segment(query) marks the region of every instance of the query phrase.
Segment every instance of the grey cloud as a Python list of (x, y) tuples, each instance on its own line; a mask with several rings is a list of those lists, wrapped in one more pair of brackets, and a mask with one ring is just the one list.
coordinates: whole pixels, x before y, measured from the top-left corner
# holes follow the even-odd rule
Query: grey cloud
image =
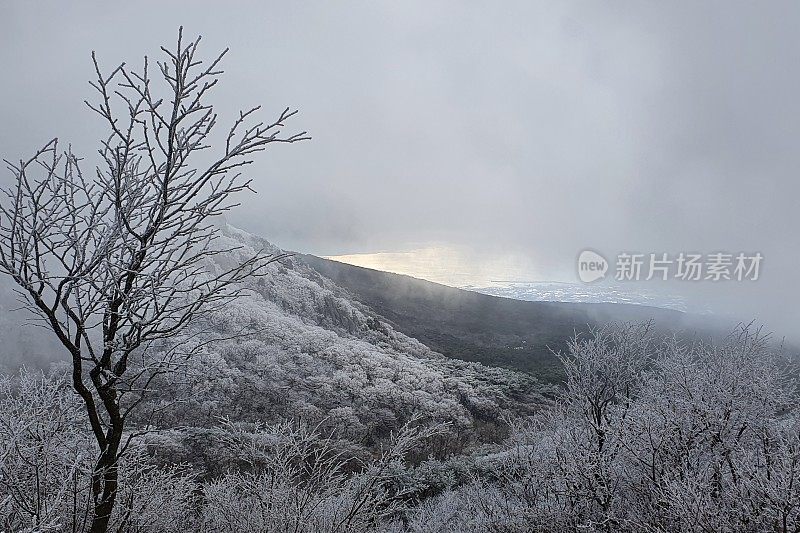
[(5, 68), (0, 105), (0, 145), (4, 157), (19, 157), (55, 134), (71, 142), (79, 152), (90, 154), (100, 133), (100, 125), (83, 106), (91, 76), (90, 49), (96, 49), (107, 66), (157, 52), (159, 44), (172, 42), (178, 25), (203, 36), (208, 54), (230, 45), (226, 76), (215, 97), (223, 117), (258, 102), (271, 111), (290, 105), (302, 109), (294, 126), (312, 132), (313, 142), (274, 150), (251, 168), (258, 192), (229, 217), (232, 222), (288, 248), (322, 254), (399, 249), (411, 242), (450, 242), (488, 254), (501, 250), (543, 258), (569, 272), (577, 252), (587, 246), (605, 251), (760, 250), (766, 255), (763, 279), (755, 285), (694, 285), (692, 294), (766, 321), (779, 332), (790, 331), (795, 320), (798, 215), (799, 41), (800, 8), (796, 3), (694, 2), (660, 3), (512, 2), (496, 5), (456, 2), (237, 3), (223, 5), (216, 2), (119, 4), (40, 2), (34, 10), (22, 3), (6, 3), (0, 23), (0, 60)]

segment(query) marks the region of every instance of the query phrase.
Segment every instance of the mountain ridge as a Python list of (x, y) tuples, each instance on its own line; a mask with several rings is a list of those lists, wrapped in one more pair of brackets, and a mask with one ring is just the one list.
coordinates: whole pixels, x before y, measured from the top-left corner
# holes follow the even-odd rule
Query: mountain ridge
[(299, 254), (303, 261), (347, 291), (357, 300), (387, 320), (393, 328), (417, 339), (434, 350), (448, 357), (522, 371), (545, 381), (560, 382), (560, 364), (553, 352), (564, 348), (566, 340), (577, 333), (612, 322), (653, 321), (658, 328), (670, 331), (682, 331), (684, 335), (708, 334), (710, 328), (699, 324), (699, 317), (676, 310), (635, 304), (574, 302), (526, 301), (484, 294), (407, 276), (344, 263), (311, 255)]

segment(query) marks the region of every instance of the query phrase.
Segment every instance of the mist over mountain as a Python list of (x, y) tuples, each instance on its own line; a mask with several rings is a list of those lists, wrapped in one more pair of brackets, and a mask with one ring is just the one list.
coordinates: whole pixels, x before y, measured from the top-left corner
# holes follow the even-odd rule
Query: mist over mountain
[(306, 255), (303, 260), (385, 318), (397, 329), (416, 338), (437, 351), (449, 357), (524, 371), (547, 381), (560, 381), (562, 374), (555, 352), (564, 350), (568, 340), (576, 334), (611, 323), (652, 321), (659, 330), (678, 334), (685, 338), (721, 338), (728, 334), (735, 324), (705, 316), (686, 313), (672, 309), (625, 303), (588, 303), (549, 301), (526, 301), (468, 291), (402, 275), (384, 272)]
[[(365, 349), (364, 359), (391, 358), (411, 358), (415, 365), (437, 367), (437, 372), (456, 372), (458, 364), (439, 368), (447, 359), (480, 363), (488, 366), (471, 368), (474, 372), (491, 374), (489, 367), (498, 367), (521, 371), (547, 381), (559, 379), (559, 365), (553, 351), (563, 350), (568, 339), (577, 332), (613, 322), (653, 320), (658, 327), (700, 336), (723, 335), (732, 324), (709, 322), (707, 318), (652, 306), (626, 304), (526, 301), (476, 293), (402, 275), (373, 270), (301, 254), (270, 266), (269, 274), (253, 280), (245, 297), (231, 305), (225, 314), (232, 327), (237, 312), (243, 325), (254, 319), (265, 322), (258, 334), (264, 347), (274, 346), (318, 354), (330, 353), (315, 344), (318, 338), (324, 338), (323, 346), (340, 344), (359, 353)], [(4, 341), (1, 363), (12, 369), (22, 365), (45, 367), (63, 357), (63, 349), (28, 310), (22, 309), (9, 279), (0, 280), (0, 328)], [(215, 256), (214, 269), (224, 269), (259, 250), (276, 255), (284, 252), (265, 239), (223, 223), (225, 238), (216, 244), (222, 249), (231, 248), (234, 252)]]
[[(317, 423), (322, 422), (356, 442), (397, 429), (413, 411), (430, 420), (448, 421), (466, 443), (473, 439), (476, 420), (496, 420), (504, 411), (527, 412), (543, 389), (529, 375), (472, 362), (448, 358), (401, 331), (368, 306), (352, 298), (349, 293), (299, 258), (289, 257), (270, 265), (265, 273), (246, 282), (247, 291), (198, 327), (211, 330), (222, 340), (209, 344), (200, 358), (192, 359), (189, 374), (201, 377), (187, 390), (174, 386), (168, 389), (172, 395), (192, 397), (170, 412), (168, 425), (200, 426), (213, 425), (219, 416), (231, 416), (238, 420), (276, 421), (298, 417)], [(4, 364), (12, 370), (18, 365), (63, 367), (68, 354), (39, 327), (20, 328), (24, 315), (3, 304)], [(208, 265), (209, 271), (221, 270), (258, 252), (276, 255), (282, 251), (263, 239), (225, 224), (215, 247), (233, 251), (215, 255)]]

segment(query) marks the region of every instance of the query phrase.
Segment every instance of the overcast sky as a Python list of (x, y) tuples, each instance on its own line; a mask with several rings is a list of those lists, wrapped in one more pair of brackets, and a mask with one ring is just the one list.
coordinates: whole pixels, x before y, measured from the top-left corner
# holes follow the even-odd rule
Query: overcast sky
[(467, 247), (479, 254), (517, 253), (547, 266), (553, 278), (572, 268), (578, 251), (588, 247), (606, 252), (761, 251), (765, 257), (762, 279), (754, 284), (698, 285), (693, 291), (787, 333), (797, 321), (800, 210), (798, 206), (800, 149), (800, 4), (793, 2), (252, 2), (14, 2), (0, 1), (0, 60), (3, 70), (0, 105), (0, 153), (15, 160), (56, 135), (79, 153), (91, 154), (104, 134), (100, 121), (85, 108), (93, 48), (105, 66), (157, 55), (159, 45), (172, 43), (181, 24), (188, 34), (202, 34), (208, 55), (229, 45), (226, 74), (214, 98), (223, 119), (255, 103), (275, 112), (288, 105), (301, 109), (293, 127), (309, 130), (314, 140), (301, 145), (277, 146), (249, 169), (260, 194), (245, 199), (229, 221), (287, 248), (322, 254), (401, 250), (434, 242)]

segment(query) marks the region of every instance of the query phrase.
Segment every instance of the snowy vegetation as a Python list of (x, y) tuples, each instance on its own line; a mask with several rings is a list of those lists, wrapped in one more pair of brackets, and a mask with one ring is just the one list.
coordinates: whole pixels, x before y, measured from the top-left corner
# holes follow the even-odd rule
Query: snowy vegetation
[(103, 74), (96, 59), (95, 102), (87, 104), (103, 119), (108, 131), (99, 153), (102, 164), (84, 175), (79, 158), (52, 139), (31, 158), (9, 166), (15, 182), (0, 205), (0, 268), (45, 329), (56, 339), (63, 360), (45, 372), (28, 370), (0, 377), (0, 530), (11, 532), (300, 532), (747, 531), (800, 531), (800, 427), (793, 365), (777, 356), (759, 332), (746, 327), (719, 344), (656, 337), (649, 324), (622, 324), (576, 337), (560, 357), (566, 378), (559, 387), (543, 386), (527, 374), (447, 358), (400, 332), (323, 276), (263, 240), (217, 222), (251, 183), (239, 174), (268, 145), (306, 140), (305, 133), (281, 134), (284, 123), (295, 114), (286, 108), (272, 123), (252, 120), (258, 108), (242, 112), (208, 156), (217, 115), (203, 99), (217, 83), (222, 55), (204, 64), (196, 54), (200, 39), (185, 42), (181, 32), (174, 50), (163, 48), (163, 60), (134, 71), (123, 64)]
[[(475, 418), (459, 403), (437, 409), (427, 406), (446, 399), (445, 381), (468, 381), (468, 375), (437, 373), (423, 364), (410, 375), (428, 379), (421, 396), (441, 390), (426, 401), (403, 401), (404, 385), (387, 378), (381, 393), (370, 389), (365, 369), (358, 386), (340, 388), (335, 371), (314, 373), (319, 386), (301, 390), (287, 411), (235, 409), (235, 400), (217, 410), (228, 418), (216, 418), (198, 401), (190, 407), (164, 403), (165, 410), (176, 409), (175, 420), (196, 409), (196, 422), (208, 418), (204, 431), (177, 426), (133, 440), (121, 473), (120, 504), (110, 524), (117, 531), (411, 531), (415, 532), (564, 531), (796, 531), (800, 525), (800, 425), (793, 367), (772, 350), (760, 333), (746, 327), (720, 343), (685, 343), (653, 336), (647, 324), (611, 326), (576, 338), (562, 357), (568, 378), (558, 397), (531, 415), (505, 413), (509, 435), (498, 445), (425, 448), (437, 440), (447, 444), (460, 433), (474, 430)], [(57, 372), (49, 376), (26, 371), (0, 384), (0, 516), (7, 531), (82, 531), (90, 511), (90, 479), (94, 450), (77, 398)], [(377, 401), (398, 401), (381, 441), (368, 445), (378, 427), (365, 428), (365, 411)], [(182, 442), (214, 468), (171, 460), (169, 449)], [(242, 340), (237, 356), (231, 345), (214, 356), (241, 362), (247, 352), (257, 361), (258, 346)], [(375, 376), (387, 371), (390, 354), (364, 351)], [(335, 342), (321, 335), (330, 345), (305, 356), (309, 365), (326, 361)], [(267, 397), (281, 389), (280, 380), (250, 378)], [(503, 398), (502, 386), (487, 384), (472, 395), (497, 387), (493, 399)], [(351, 365), (362, 345), (348, 339)], [(307, 401), (309, 416), (286, 416)], [(322, 410), (347, 397), (350, 405)], [(221, 381), (236, 384), (235, 371)], [(239, 398), (260, 396), (252, 388)], [(341, 353), (330, 361), (343, 361)]]

